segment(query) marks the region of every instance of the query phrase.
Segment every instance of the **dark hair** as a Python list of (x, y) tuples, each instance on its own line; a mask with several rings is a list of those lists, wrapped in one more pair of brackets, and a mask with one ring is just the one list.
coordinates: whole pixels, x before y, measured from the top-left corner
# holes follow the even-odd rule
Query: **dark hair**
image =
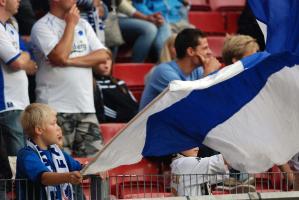
[(178, 59), (183, 58), (186, 54), (187, 49), (190, 47), (195, 48), (198, 44), (198, 39), (200, 38), (204, 38), (205, 36), (205, 35), (201, 30), (192, 28), (188, 28), (183, 30), (177, 35), (175, 42), (175, 48), (177, 56)]

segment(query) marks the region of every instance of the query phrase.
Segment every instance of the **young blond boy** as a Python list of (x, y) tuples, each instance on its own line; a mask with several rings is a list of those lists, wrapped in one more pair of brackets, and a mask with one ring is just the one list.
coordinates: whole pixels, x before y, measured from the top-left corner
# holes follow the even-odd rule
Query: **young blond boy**
[(46, 104), (35, 103), (26, 107), (21, 116), (21, 123), (24, 130), (28, 137), (27, 146), (20, 150), (17, 157), (17, 179), (25, 179), (28, 181), (21, 181), (19, 185), (17, 182), (17, 198), (20, 199), (60, 199), (73, 199), (73, 191), (72, 184), (80, 184), (82, 180), (82, 177), (80, 173), (81, 167), (80, 163), (76, 161), (70, 156), (61, 150), (56, 144), (59, 144), (61, 133), (60, 127), (57, 125), (56, 112)]

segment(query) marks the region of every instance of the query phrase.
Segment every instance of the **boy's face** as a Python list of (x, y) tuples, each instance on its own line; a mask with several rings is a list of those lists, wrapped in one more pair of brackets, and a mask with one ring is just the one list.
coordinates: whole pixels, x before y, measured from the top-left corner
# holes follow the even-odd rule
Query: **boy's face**
[(41, 136), (43, 141), (45, 145), (59, 144), (59, 139), (62, 134), (61, 135), (61, 130), (57, 123), (56, 113), (54, 113), (50, 115), (49, 119), (45, 124), (44, 129), (43, 127), (43, 132)]
[(63, 137), (62, 130), (58, 125), (59, 129), (58, 137), (58, 141), (57, 145), (61, 148), (63, 148)]

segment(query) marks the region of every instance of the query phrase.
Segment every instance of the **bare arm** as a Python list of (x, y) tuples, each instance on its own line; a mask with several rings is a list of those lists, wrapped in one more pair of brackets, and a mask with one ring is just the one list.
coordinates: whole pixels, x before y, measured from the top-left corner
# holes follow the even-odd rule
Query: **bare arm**
[(68, 66), (83, 67), (89, 68), (92, 67), (96, 66), (101, 63), (105, 63), (108, 59), (111, 59), (111, 54), (109, 51), (105, 50), (97, 50), (88, 54), (88, 55), (71, 58), (69, 58), (66, 62)]
[(34, 74), (36, 72), (37, 68), (37, 66), (35, 62), (31, 60), (29, 53), (25, 52), (21, 52), (21, 54), (16, 60), (9, 64), (10, 67), (15, 71), (21, 70), (25, 70), (27, 74)]
[(55, 185), (64, 183), (79, 184), (80, 184), (82, 180), (82, 176), (81, 176), (80, 172), (76, 171), (72, 171), (74, 172), (65, 173), (49, 172), (44, 172), (41, 177), (41, 183), (44, 185)]
[(65, 16), (66, 26), (62, 37), (58, 43), (50, 53), (48, 56), (48, 58), (52, 64), (60, 66), (64, 66), (67, 65), (67, 61), (72, 50), (74, 37), (74, 33), (75, 27), (77, 24), (80, 18), (80, 14), (78, 9), (76, 5), (75, 4)]

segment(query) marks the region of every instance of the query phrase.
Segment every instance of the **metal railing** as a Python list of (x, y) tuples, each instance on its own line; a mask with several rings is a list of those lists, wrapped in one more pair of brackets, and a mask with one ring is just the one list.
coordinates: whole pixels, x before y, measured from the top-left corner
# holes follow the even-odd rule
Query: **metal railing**
[[(192, 196), (215, 195), (227, 195), (245, 193), (256, 193), (285, 192), (297, 190), (299, 188), (297, 181), (298, 174), (288, 174), (280, 172), (266, 172), (268, 173), (250, 174), (243, 173), (239, 174), (226, 174), (220, 175), (198, 174), (171, 175), (167, 174), (163, 175), (123, 175), (111, 176), (103, 181), (99, 176), (87, 176), (80, 185), (73, 186), (74, 194), (74, 199), (79, 200), (93, 200), (145, 198), (156, 198), (180, 196)], [(30, 200), (39, 199), (34, 194), (38, 194), (37, 188), (32, 188), (27, 180), (14, 180), (2, 179), (0, 182), (0, 200), (8, 200), (17, 199), (17, 195), (21, 194), (15, 190), (21, 185), (25, 186), (26, 190), (26, 199)]]

